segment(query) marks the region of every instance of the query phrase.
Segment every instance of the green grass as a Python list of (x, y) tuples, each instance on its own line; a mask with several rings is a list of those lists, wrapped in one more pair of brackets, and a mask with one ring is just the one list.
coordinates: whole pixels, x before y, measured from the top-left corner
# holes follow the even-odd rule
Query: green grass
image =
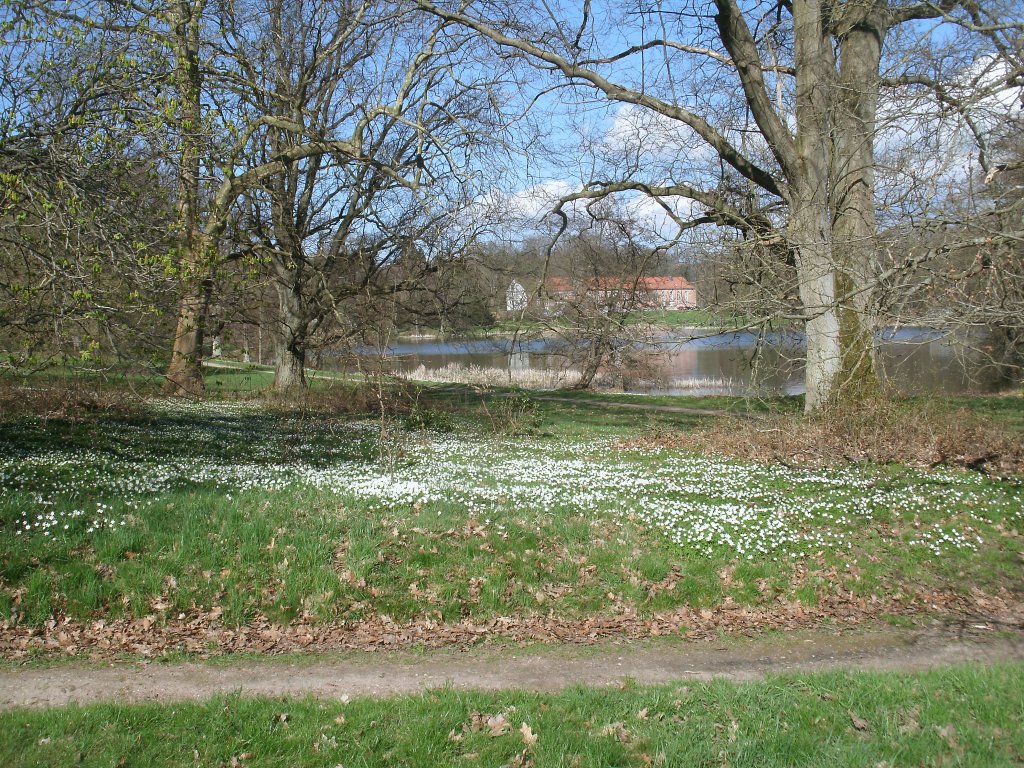
[(1024, 432), (1024, 393), (1014, 395), (994, 396), (960, 396), (948, 398), (943, 404), (951, 411), (960, 408), (964, 408), (978, 415), (986, 418), (1010, 430)]
[(212, 397), (245, 394), (256, 394), (267, 389), (273, 381), (273, 369), (265, 366), (240, 365), (232, 368), (208, 368), (204, 380), (207, 394)]
[[(668, 329), (705, 328), (729, 328), (745, 324), (746, 320), (735, 315), (719, 313), (704, 309), (691, 309), (687, 310), (649, 310), (632, 312), (625, 322), (630, 325), (650, 325)], [(570, 319), (556, 316), (541, 320), (512, 318), (498, 321), (488, 326), (482, 326), (458, 332), (466, 336), (482, 336), (498, 334), (527, 333), (535, 333), (569, 327), (573, 323)], [(420, 328), (419, 333), (440, 335), (439, 329)], [(413, 333), (407, 330), (402, 333)]]
[[(10, 768), (34, 766), (334, 766), (581, 766), (817, 766), (1018, 766), (1024, 757), (1024, 664), (947, 668), (916, 674), (848, 672), (773, 677), (757, 683), (712, 682), (600, 690), (577, 688), (554, 694), (518, 692), (474, 693), (442, 689), (414, 696), (378, 701), (362, 699), (344, 703), (306, 699), (249, 699), (229, 695), (203, 703), (71, 706), (42, 711), (20, 709), (0, 714), (0, 751)], [(480, 724), (497, 715), (505, 719), (492, 729)], [(537, 739), (526, 745), (522, 725)]]
[(555, 397), (563, 400), (568, 399), (589, 403), (599, 407), (608, 403), (628, 403), (649, 406), (661, 406), (755, 413), (774, 411), (797, 413), (803, 409), (803, 396), (783, 396), (767, 398), (746, 398), (738, 396), (719, 395), (697, 396), (663, 395), (649, 395), (632, 393), (598, 392), (587, 390), (559, 390), (534, 394), (536, 398)]
[[(1024, 532), (1024, 490), (1016, 483), (965, 473), (921, 473), (897, 467), (855, 467), (823, 473), (706, 458), (679, 451), (623, 450), (614, 441), (649, 430), (691, 427), (705, 417), (667, 413), (640, 416), (626, 409), (523, 400), (525, 435), (511, 435), (493, 397), (486, 410), (463, 394), (443, 398), (432, 389), (413, 414), (385, 420), (335, 418), (319, 412), (267, 410), (255, 403), (154, 404), (130, 416), (95, 416), (74, 420), (8, 419), (0, 433), (0, 613), (36, 627), (55, 614), (83, 620), (125, 616), (194, 616), (216, 609), (230, 625), (264, 616), (274, 620), (353, 621), (384, 614), (396, 619), (439, 618), (449, 621), (552, 614), (569, 618), (636, 610), (643, 616), (679, 607), (714, 608), (728, 598), (749, 606), (772, 606), (780, 599), (816, 604), (829, 595), (851, 592), (866, 599), (935, 588), (962, 592), (1021, 588), (1015, 537)], [(418, 429), (427, 422), (448, 432)]]
[(634, 313), (630, 318), (632, 324), (649, 324), (655, 326), (671, 328), (722, 328), (735, 327), (744, 323), (741, 318), (704, 309), (691, 309), (687, 310), (658, 310)]

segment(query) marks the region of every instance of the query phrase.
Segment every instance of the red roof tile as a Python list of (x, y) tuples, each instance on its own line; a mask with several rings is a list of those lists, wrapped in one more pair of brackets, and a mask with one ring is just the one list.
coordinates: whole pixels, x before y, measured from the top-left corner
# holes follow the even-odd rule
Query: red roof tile
[[(668, 277), (661, 276), (635, 279), (607, 278), (594, 278), (588, 279), (583, 283), (588, 290), (631, 290), (635, 289), (639, 291), (682, 290), (694, 290), (694, 286), (687, 279), (680, 277)], [(544, 291), (549, 294), (568, 293), (575, 289), (574, 283), (570, 278), (562, 277), (551, 277), (544, 283)]]

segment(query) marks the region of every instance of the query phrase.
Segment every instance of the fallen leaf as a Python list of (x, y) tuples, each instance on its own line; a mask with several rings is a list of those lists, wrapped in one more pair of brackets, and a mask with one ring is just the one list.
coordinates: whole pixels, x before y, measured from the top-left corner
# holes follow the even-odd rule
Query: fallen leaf
[(628, 743), (631, 738), (630, 734), (621, 721), (617, 721), (601, 728), (598, 733), (602, 736), (612, 736), (618, 739), (619, 743)]
[(489, 717), (486, 722), (486, 725), (489, 730), (492, 737), (500, 736), (508, 732), (510, 727), (503, 714), (499, 714)]
[(520, 732), (522, 735), (524, 743), (528, 746), (536, 744), (538, 739), (537, 735), (533, 733), (529, 725), (525, 723), (521, 724)]
[(911, 735), (920, 731), (920, 725), (918, 720), (919, 714), (919, 708), (916, 707), (904, 712), (900, 718), (901, 722), (898, 729), (901, 735)]
[(870, 731), (870, 724), (864, 719), (860, 717), (851, 710), (847, 713), (849, 713), (853, 726), (860, 731)]

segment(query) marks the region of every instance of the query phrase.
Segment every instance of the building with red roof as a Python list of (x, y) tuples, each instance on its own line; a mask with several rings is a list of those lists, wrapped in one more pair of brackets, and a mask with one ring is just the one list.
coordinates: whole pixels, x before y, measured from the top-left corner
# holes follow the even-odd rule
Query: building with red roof
[(556, 310), (570, 303), (586, 300), (596, 300), (603, 304), (616, 303), (627, 304), (634, 309), (682, 310), (695, 308), (697, 304), (696, 290), (693, 284), (681, 277), (652, 276), (633, 279), (611, 278), (593, 278), (575, 281), (566, 277), (551, 277), (545, 281), (542, 292), (549, 310)]

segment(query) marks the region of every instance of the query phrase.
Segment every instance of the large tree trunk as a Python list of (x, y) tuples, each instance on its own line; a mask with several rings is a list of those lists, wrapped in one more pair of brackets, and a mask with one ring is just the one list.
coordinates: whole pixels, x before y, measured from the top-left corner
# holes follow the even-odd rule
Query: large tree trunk
[(305, 349), (303, 344), (295, 343), (295, 339), (280, 339), (278, 348), (274, 379), (271, 387), (276, 391), (302, 390), (308, 385), (305, 378)]
[(174, 396), (201, 396), (204, 390), (200, 351), (202, 350), (204, 321), (206, 313), (206, 292), (202, 290), (191, 290), (181, 299), (170, 365), (166, 375), (163, 390), (167, 394)]
[(789, 243), (794, 253), (804, 314), (807, 349), (805, 375), (806, 394), (805, 411), (810, 413), (822, 410), (833, 401), (841, 365), (840, 326), (836, 305), (836, 267), (832, 246), (829, 201), (829, 87), (831, 46), (823, 26), (821, 0), (794, 0), (794, 28), (796, 75), (796, 132), (795, 149), (800, 163), (791, 185), (790, 200)]
[(176, 0), (168, 7), (168, 23), (171, 28), (175, 59), (174, 79), (179, 103), (178, 125), (180, 146), (178, 176), (177, 227), (179, 277), (186, 288), (180, 302), (170, 364), (163, 387), (164, 393), (172, 395), (202, 395), (204, 387), (202, 372), (202, 342), (207, 303), (205, 294), (203, 269), (207, 251), (207, 240), (201, 231), (199, 220), (200, 159), (202, 126), (201, 99), (202, 78), (199, 56), (199, 35), (202, 4)]
[(874, 136), (876, 132), (881, 51), (886, 31), (887, 0), (861, 0), (845, 4), (835, 22), (840, 54), (833, 156), (833, 245), (838, 263), (837, 289), (840, 299), (840, 327), (842, 351), (842, 370), (840, 378), (844, 396), (861, 397), (877, 391), (874, 339), (877, 321), (872, 289), (877, 261), (877, 226), (875, 212)]
[(301, 287), (297, 282), (300, 276), (292, 270), (278, 269), (279, 280), (277, 287), (279, 298), (278, 338), (276, 367), (272, 388), (279, 391), (305, 388), (307, 384), (305, 377), (306, 348), (309, 323), (305, 319)]
[(789, 245), (794, 251), (798, 273), (800, 298), (805, 315), (806, 355), (805, 382), (806, 393), (805, 410), (810, 413), (822, 410), (834, 400), (842, 361), (840, 323), (835, 300), (835, 267), (829, 233), (830, 225), (827, 207), (821, 204), (820, 193), (811, 188), (798, 191), (792, 205), (788, 233)]

